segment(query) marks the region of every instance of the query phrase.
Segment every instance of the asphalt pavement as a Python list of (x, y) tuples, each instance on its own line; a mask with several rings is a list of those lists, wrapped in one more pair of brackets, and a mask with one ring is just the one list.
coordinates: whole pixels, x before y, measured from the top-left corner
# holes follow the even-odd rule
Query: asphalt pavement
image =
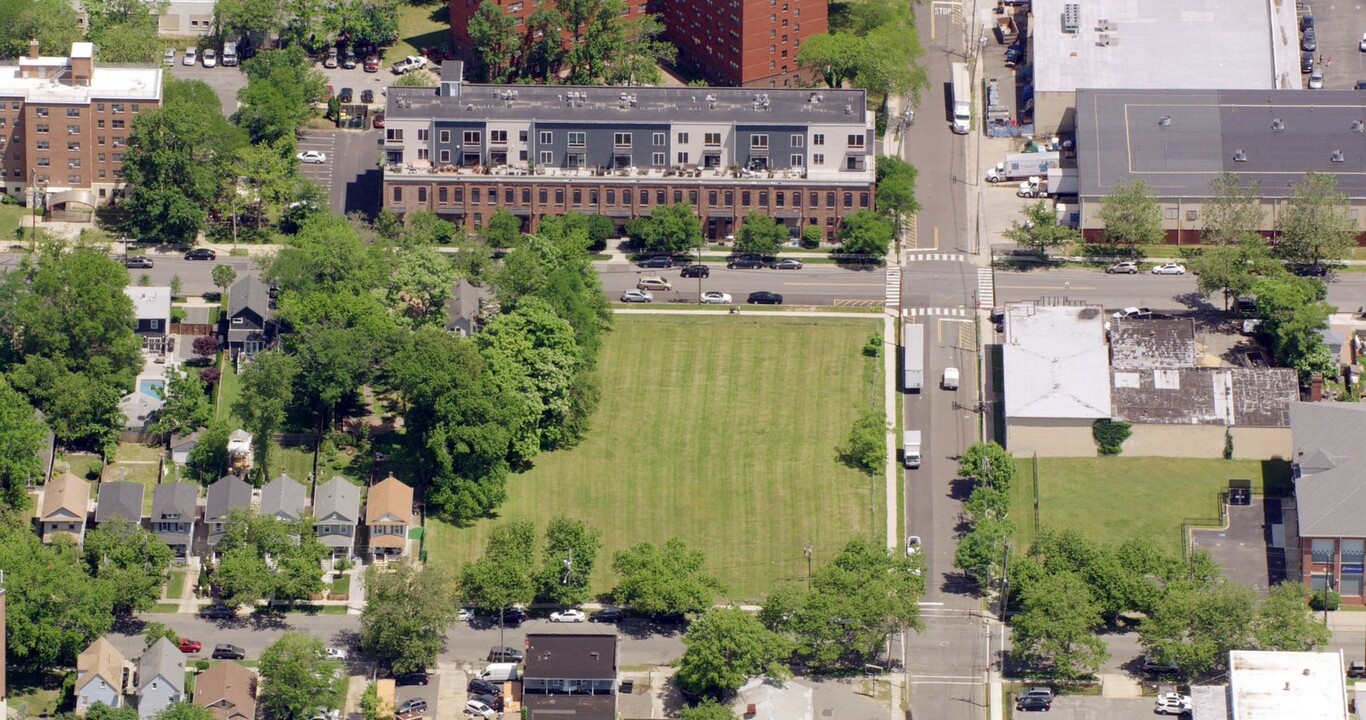
[(710, 277), (703, 279), (681, 277), (681, 269), (644, 269), (625, 262), (600, 262), (595, 264), (607, 295), (614, 301), (619, 299), (622, 291), (635, 288), (642, 277), (657, 277), (669, 280), (673, 290), (651, 290), (656, 302), (681, 302), (696, 303), (701, 292), (718, 291), (729, 293), (736, 304), (744, 304), (749, 293), (757, 291), (772, 291), (783, 295), (785, 304), (817, 305), (833, 305), (849, 307), (874, 307), (882, 305), (885, 291), (885, 270), (879, 266), (869, 269), (848, 269), (833, 265), (809, 263), (797, 270), (756, 269), (744, 270), (727, 269), (724, 263), (708, 262)]

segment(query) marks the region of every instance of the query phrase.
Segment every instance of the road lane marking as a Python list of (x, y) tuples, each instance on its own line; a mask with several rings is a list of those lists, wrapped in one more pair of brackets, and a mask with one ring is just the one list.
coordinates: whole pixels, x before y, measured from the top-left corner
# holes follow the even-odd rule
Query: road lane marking
[(1078, 286), (1070, 285), (1042, 285), (1028, 286), (1006, 285), (997, 285), (996, 289), (1011, 289), (1034, 290), (1095, 290), (1098, 288), (1091, 286)]
[(875, 281), (860, 283), (829, 283), (807, 282), (789, 282), (783, 284), (789, 286), (818, 287), (871, 287), (875, 286)]

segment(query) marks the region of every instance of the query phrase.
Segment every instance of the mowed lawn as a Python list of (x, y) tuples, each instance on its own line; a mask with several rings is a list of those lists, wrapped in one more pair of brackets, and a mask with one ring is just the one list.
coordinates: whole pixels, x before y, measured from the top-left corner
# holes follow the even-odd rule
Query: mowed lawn
[(836, 454), (861, 407), (881, 402), (880, 361), (863, 357), (861, 347), (882, 321), (805, 318), (617, 316), (601, 357), (602, 400), (588, 437), (577, 448), (538, 456), (535, 469), (509, 479), (509, 497), (498, 520), (486, 520), (464, 529), (428, 520), (428, 560), (456, 568), (479, 555), (490, 528), (503, 519), (532, 519), (541, 533), (556, 514), (579, 518), (603, 531), (605, 549), (593, 577), (594, 590), (605, 593), (615, 584), (609, 561), (613, 552), (645, 540), (661, 544), (676, 535), (706, 552), (709, 569), (724, 581), (734, 601), (759, 600), (781, 580), (805, 580), (808, 564), (802, 552), (810, 541), (817, 565), (833, 556), (851, 537), (883, 540), (885, 516), (883, 481), (842, 466)]
[[(1186, 520), (1208, 519), (1212, 525), (1219, 519), (1220, 492), (1227, 488), (1229, 479), (1251, 479), (1254, 493), (1280, 493), (1289, 483), (1289, 468), (1284, 462), (1119, 456), (1106, 458), (1040, 458), (1039, 463), (1039, 526), (1057, 529), (1074, 528), (1095, 539), (1117, 543), (1134, 537), (1149, 536), (1163, 547), (1178, 553), (1182, 548), (1181, 526)], [(1016, 526), (1015, 541), (1023, 551), (1035, 535), (1033, 471), (1031, 459), (1017, 460), (1017, 475), (1013, 484), (1010, 517)]]

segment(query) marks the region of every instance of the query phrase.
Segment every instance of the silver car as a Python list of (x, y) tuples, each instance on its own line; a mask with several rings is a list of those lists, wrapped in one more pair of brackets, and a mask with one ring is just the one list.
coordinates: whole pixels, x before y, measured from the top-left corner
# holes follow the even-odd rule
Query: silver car
[(621, 294), (621, 302), (626, 303), (651, 303), (653, 300), (653, 295), (649, 291), (637, 289), (628, 289)]

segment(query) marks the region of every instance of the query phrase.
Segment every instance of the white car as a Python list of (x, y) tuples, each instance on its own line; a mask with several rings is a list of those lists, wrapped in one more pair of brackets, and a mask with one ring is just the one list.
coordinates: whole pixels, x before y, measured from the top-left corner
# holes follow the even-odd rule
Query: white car
[(570, 609), (551, 613), (550, 618), (550, 622), (580, 623), (586, 621), (586, 616), (584, 612), (578, 609)]
[(733, 303), (732, 296), (728, 293), (717, 291), (707, 291), (702, 293), (700, 302), (703, 304), (724, 304), (728, 305)]
[(205, 68), (211, 68), (215, 67), (217, 63), (216, 56), (216, 51), (212, 48), (207, 48), (202, 55), (202, 63)]
[(1192, 708), (1191, 696), (1170, 692), (1158, 696), (1156, 700), (1155, 708), (1154, 712), (1158, 714), (1171, 715), (1179, 715), (1183, 713), (1190, 712)]
[(337, 648), (329, 647), (325, 649), (325, 654), (328, 659), (346, 661), (348, 658), (346, 651)]
[(392, 72), (399, 75), (408, 73), (413, 70), (425, 68), (427, 64), (427, 59), (420, 56), (408, 56), (405, 58), (395, 63), (392, 67)]
[(466, 608), (461, 608), (458, 613), (458, 622), (468, 622), (472, 620), (474, 616), (473, 610)]
[(1116, 319), (1125, 319), (1140, 318), (1152, 315), (1152, 309), (1144, 307), (1127, 307), (1113, 313), (1112, 317)]
[(296, 157), (300, 161), (304, 163), (315, 164), (321, 164), (326, 162), (326, 154), (320, 151), (310, 151), (299, 152)]
[(1322, 89), (1324, 82), (1324, 75), (1322, 69), (1316, 68), (1310, 75), (1308, 82), (1308, 89)]
[(169, 48), (165, 51), (164, 58), (164, 64), (169, 66), (174, 65), (175, 59), (175, 52), (176, 52), (173, 48)]
[(643, 303), (649, 303), (653, 302), (653, 295), (649, 291), (636, 289), (628, 289), (621, 294), (621, 302), (628, 303), (636, 302)]
[(495, 720), (498, 716), (496, 712), (486, 704), (477, 700), (468, 700), (465, 709), (465, 713), (467, 717), (472, 717), (483, 718), (486, 720)]
[(1362, 52), (1366, 52), (1366, 33), (1362, 33), (1364, 34), (1359, 42), (1359, 50)]
[(920, 552), (921, 540), (918, 536), (908, 536), (906, 542), (906, 555), (908, 558), (914, 556)]
[(183, 65), (188, 66), (192, 66), (196, 64), (197, 60), (197, 48), (193, 47), (188, 47), (185, 52), (183, 58)]
[(1165, 275), (1184, 275), (1186, 271), (1183, 265), (1176, 263), (1167, 263), (1152, 268), (1152, 274)]

